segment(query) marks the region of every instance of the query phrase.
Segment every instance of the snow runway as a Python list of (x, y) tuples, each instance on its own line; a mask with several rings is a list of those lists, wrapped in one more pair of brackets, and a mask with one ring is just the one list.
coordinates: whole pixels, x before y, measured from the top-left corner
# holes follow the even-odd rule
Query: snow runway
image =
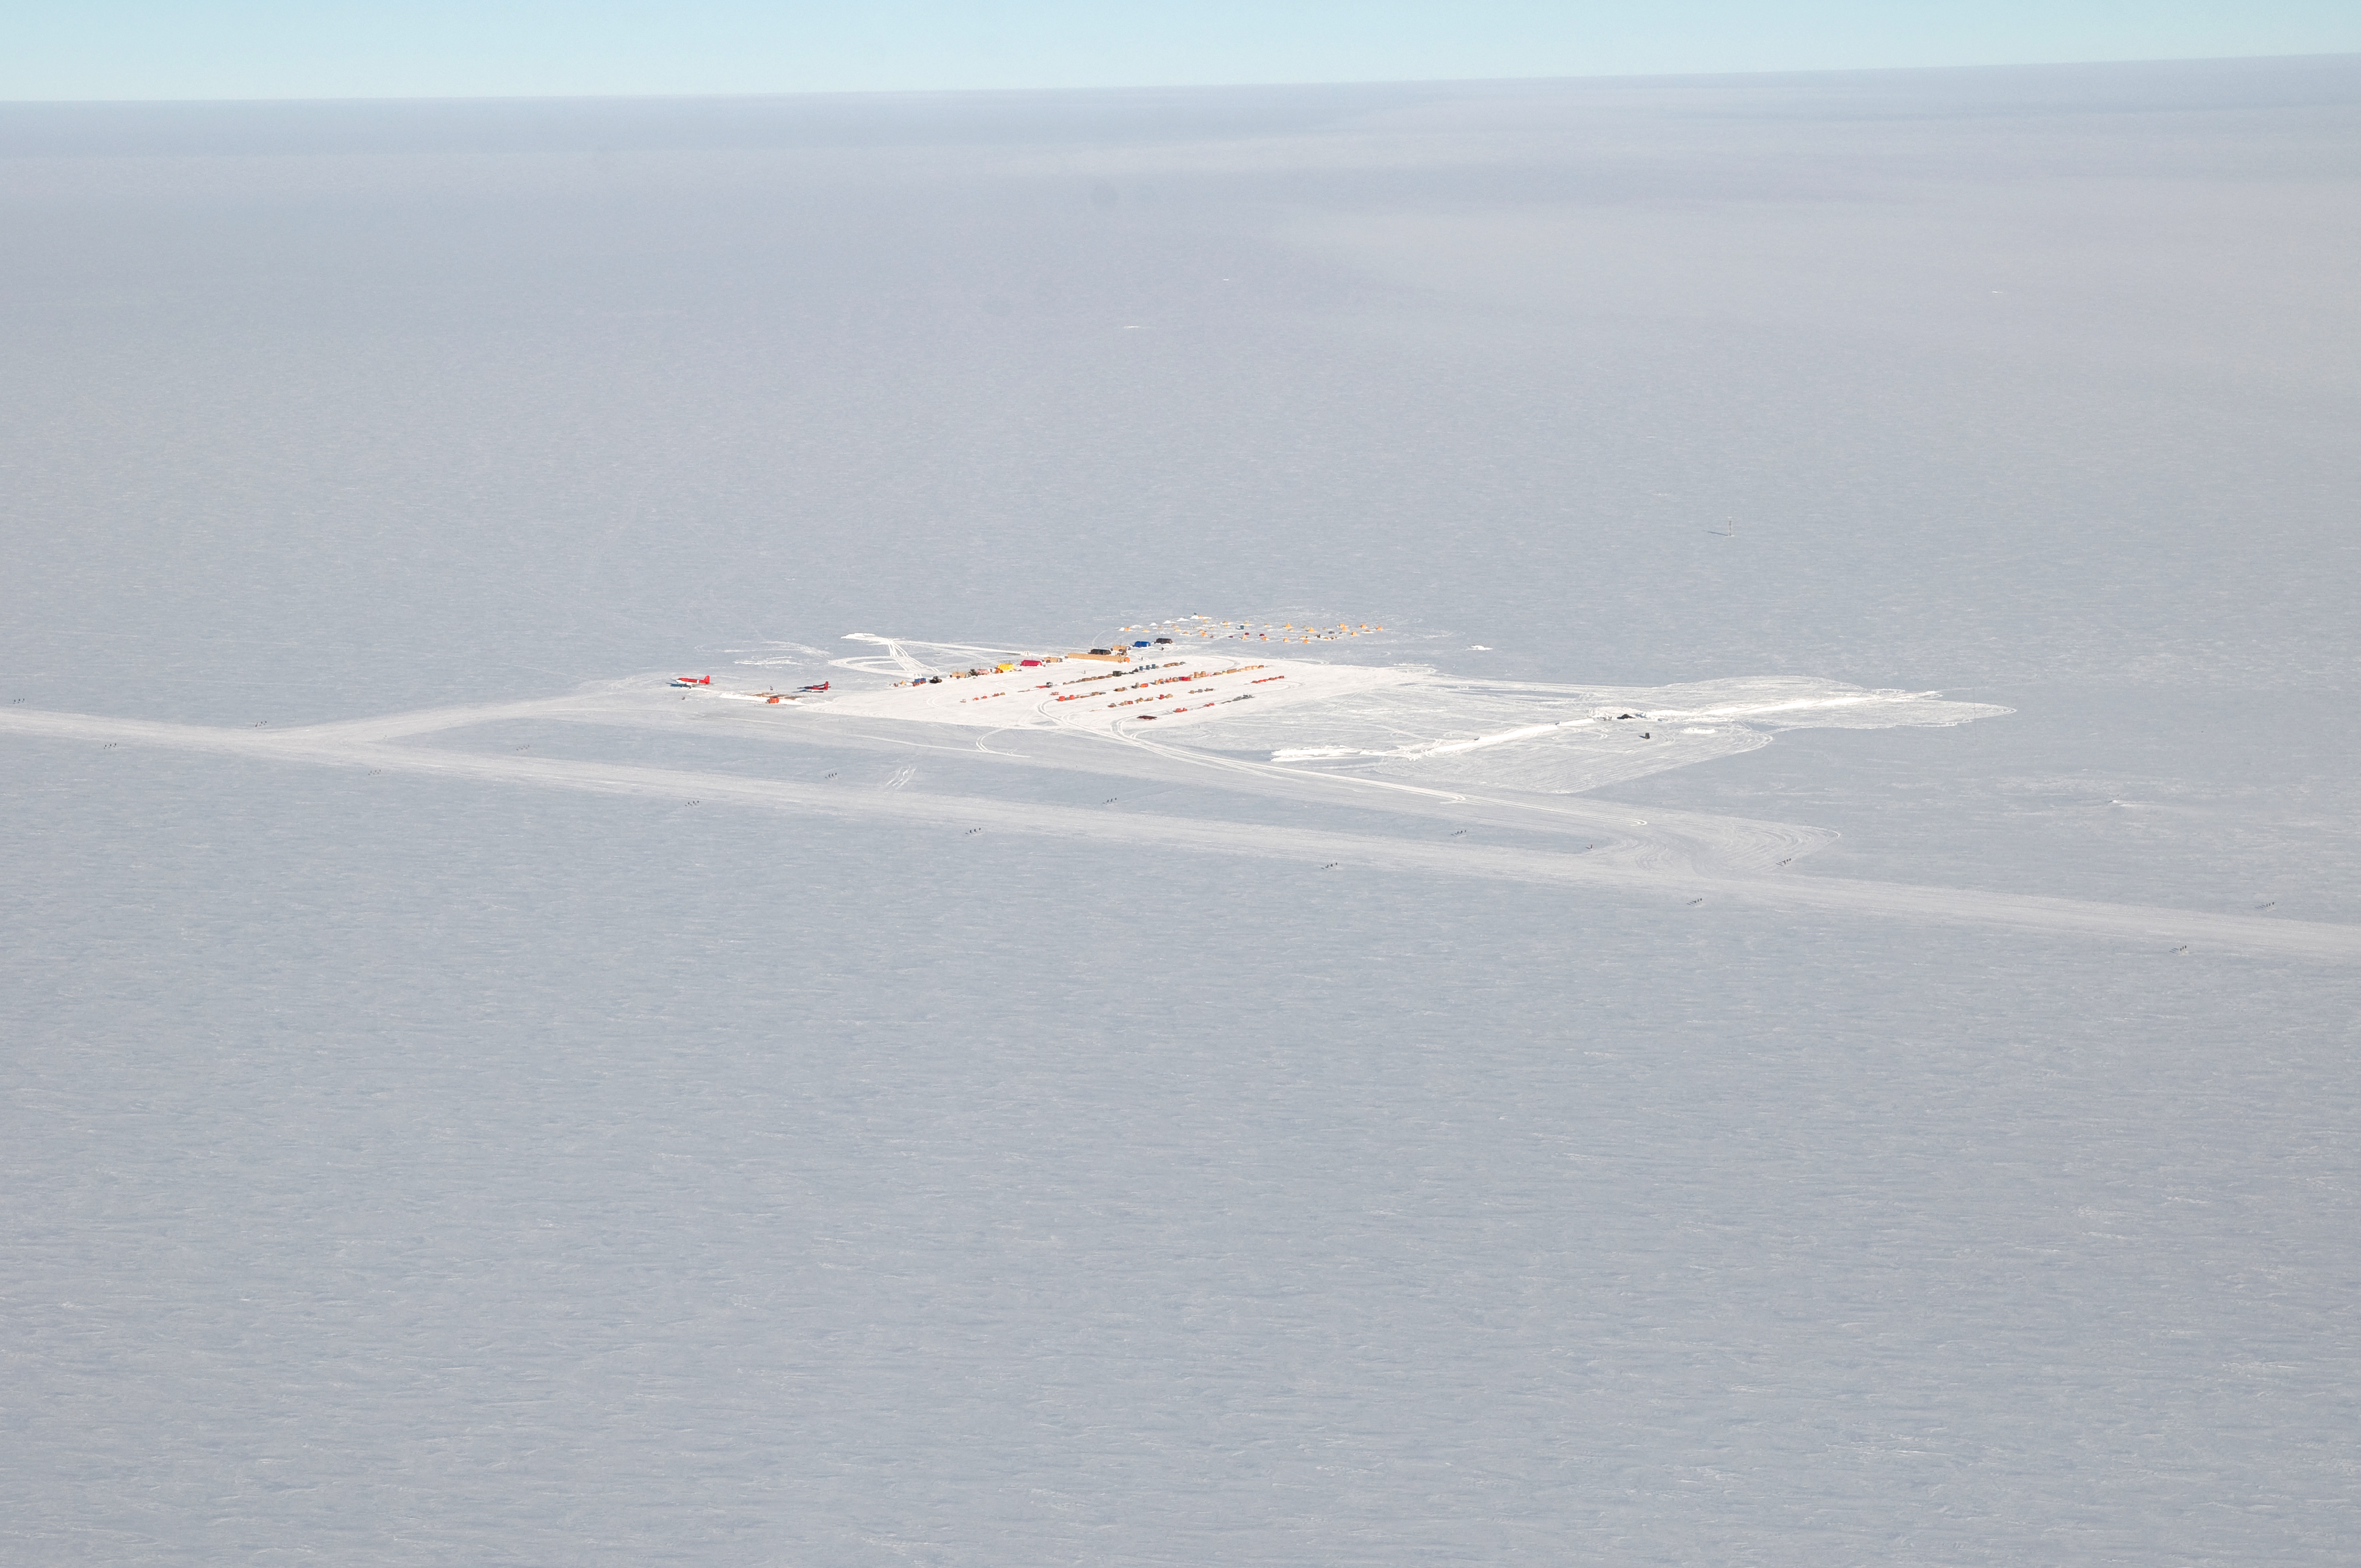
[[(390, 741), (520, 716), (631, 720), (646, 704), (619, 702), (617, 693), (439, 709), (280, 730), (231, 729), (13, 707), (0, 713), (0, 731), (54, 740), (176, 750), (714, 805), (728, 804), (806, 816), (885, 818), (913, 825), (1160, 846), (1178, 850), (1605, 889), (1720, 903), (1983, 926), (2341, 963), (2361, 962), (2361, 927), (1779, 872), (1767, 857), (1783, 847), (1798, 855), (1827, 836), (1770, 823), (1657, 812), (1641, 819), (1631, 807), (1575, 799), (1540, 808), (1560, 821), (1537, 823), (1531, 805), (1419, 790), (1401, 807), (1422, 833), (1435, 816), (1602, 835), (1594, 852), (1554, 852), (1385, 834), (1351, 833), (891, 789), (862, 789), (708, 772), (441, 749)], [(1253, 781), (1279, 791), (1329, 790), (1347, 782), (1246, 764)]]

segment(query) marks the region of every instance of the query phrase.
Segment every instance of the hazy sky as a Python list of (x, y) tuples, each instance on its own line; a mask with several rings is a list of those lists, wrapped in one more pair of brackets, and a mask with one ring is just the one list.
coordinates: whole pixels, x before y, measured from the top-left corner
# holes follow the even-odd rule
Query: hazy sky
[(200, 6), (184, 0), (42, 0), (16, 12), (0, 61), (0, 99), (36, 100), (679, 94), (1291, 82), (1746, 71), (2332, 53), (2361, 50), (2361, 7), (2334, 0), (1992, 0), (1977, 5), (1894, 5), (1891, 0), (1675, 0), (1647, 5), (1576, 0), (1177, 0), (1111, 5), (1103, 0), (884, 0), (861, 6), (737, 0), (235, 0)]

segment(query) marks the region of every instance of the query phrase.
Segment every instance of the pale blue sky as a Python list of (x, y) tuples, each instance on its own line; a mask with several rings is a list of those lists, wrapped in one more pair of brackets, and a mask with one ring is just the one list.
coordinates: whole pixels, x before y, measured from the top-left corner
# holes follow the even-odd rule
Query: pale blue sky
[(15, 13), (0, 59), (0, 98), (20, 100), (683, 94), (1160, 85), (1713, 72), (2326, 53), (2361, 50), (2361, 7), (2345, 0), (1991, 0), (1986, 4), (1872, 4), (1858, 0), (1673, 0), (1647, 5), (1582, 0), (1160, 0), (1139, 4), (1058, 0), (887, 0), (859, 5), (728, 0), (234, 0), (200, 5), (185, 0), (42, 0)]

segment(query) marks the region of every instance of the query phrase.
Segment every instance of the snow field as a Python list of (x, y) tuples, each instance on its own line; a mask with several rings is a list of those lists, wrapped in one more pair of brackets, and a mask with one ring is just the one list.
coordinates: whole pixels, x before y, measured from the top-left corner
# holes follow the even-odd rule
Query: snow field
[[(2361, 62), (2316, 60), (1702, 81), (571, 104), (13, 105), (0, 182), (8, 340), (0, 825), (0, 1039), (10, 1045), (0, 1560), (140, 1568), (293, 1562), (650, 1568), (1656, 1564), (2347, 1568), (2356, 1562), (2361, 863), (2350, 218)], [(981, 627), (1049, 651), (1180, 606), (1250, 609), (1194, 652), (1440, 665), (1430, 681), (1084, 728), (1000, 721), (1020, 690), (907, 719), (663, 690), (675, 670), (855, 696), (1017, 651), (838, 640), (851, 627)], [(1352, 604), (1397, 630), (1289, 642)], [(1958, 729), (1960, 696), (2018, 711)]]

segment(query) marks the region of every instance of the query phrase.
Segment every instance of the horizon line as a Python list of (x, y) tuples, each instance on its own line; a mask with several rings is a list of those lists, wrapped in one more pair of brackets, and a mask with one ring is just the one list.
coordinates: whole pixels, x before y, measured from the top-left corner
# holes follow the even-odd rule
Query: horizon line
[(1460, 88), (1578, 83), (1713, 82), (1827, 77), (2245, 64), (2346, 61), (2361, 63), (2361, 50), (2334, 50), (2314, 53), (2003, 60), (1960, 63), (1784, 68), (1760, 71), (1633, 71), (1524, 76), (1295, 79), (1191, 82), (1146, 82), (1090, 85), (810, 88), (771, 91), (475, 93), (314, 96), (57, 98), (0, 97), (0, 108), (148, 106), (522, 104), (529, 104), (767, 102), (796, 99), (992, 97), (1389, 88)]

